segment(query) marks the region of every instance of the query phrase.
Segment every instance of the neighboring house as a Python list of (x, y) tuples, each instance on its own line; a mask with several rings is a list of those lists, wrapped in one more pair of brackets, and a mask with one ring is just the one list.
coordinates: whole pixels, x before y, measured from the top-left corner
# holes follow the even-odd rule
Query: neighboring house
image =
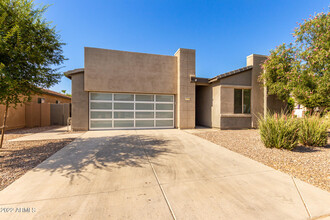
[(267, 96), (266, 90), (258, 80), (261, 70), (260, 65), (267, 57), (253, 54), (247, 57), (247, 66), (209, 79), (196, 77), (195, 68), (195, 50), (181, 48), (172, 56), (129, 52), (86, 47), (85, 52), (85, 63), (84, 68), (69, 71), (64, 74), (72, 80), (72, 130), (118, 129), (141, 128), (193, 128), (197, 125), (226, 129), (239, 128), (251, 128), (257, 126), (257, 117), (262, 117), (266, 110), (278, 111), (285, 105), (273, 96)]
[[(10, 107), (8, 111), (6, 127), (6, 130), (27, 127), (49, 126), (51, 122), (51, 115), (50, 104), (71, 103), (71, 97), (63, 94), (59, 93), (46, 89), (42, 89), (42, 94), (36, 94), (32, 96), (31, 102), (23, 104), (22, 105), (18, 104), (16, 108)], [(6, 106), (0, 105), (0, 111), (1, 115), (0, 120), (0, 126), (2, 126), (3, 120), (3, 113)]]
[(299, 104), (296, 104), (293, 110), (293, 114), (295, 115), (299, 118), (303, 117), (304, 116), (306, 111), (307, 111), (307, 108)]

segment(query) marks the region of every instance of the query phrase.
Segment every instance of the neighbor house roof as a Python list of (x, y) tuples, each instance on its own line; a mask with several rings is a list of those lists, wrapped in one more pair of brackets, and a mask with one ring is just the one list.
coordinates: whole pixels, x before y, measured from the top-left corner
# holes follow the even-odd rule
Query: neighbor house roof
[(250, 70), (254, 67), (251, 65), (249, 66), (248, 66), (241, 68), (228, 72), (218, 75), (212, 78), (207, 78), (195, 77), (191, 77), (191, 81), (194, 82), (202, 84), (209, 84), (213, 82), (217, 81), (223, 78), (235, 75), (243, 72), (249, 70)]
[(51, 90), (45, 89), (42, 88), (41, 91), (42, 89), (41, 93), (55, 96), (67, 99), (70, 99), (71, 101), (71, 97), (64, 94), (59, 93)]
[(64, 74), (67, 78), (71, 79), (71, 76), (75, 74), (82, 73), (84, 73), (84, 68), (76, 68), (78, 69), (69, 70), (71, 71), (64, 72)]

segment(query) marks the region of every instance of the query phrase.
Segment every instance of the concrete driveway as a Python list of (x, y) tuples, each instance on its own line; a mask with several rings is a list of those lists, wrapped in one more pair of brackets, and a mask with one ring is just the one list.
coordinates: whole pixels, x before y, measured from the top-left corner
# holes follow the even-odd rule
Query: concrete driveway
[(31, 171), (0, 192), (0, 219), (22, 218), (27, 219), (179, 219), (306, 219), (312, 218), (319, 219), (330, 218), (330, 193), (326, 192), (259, 163), (200, 138), (180, 130), (170, 129), (166, 130), (93, 131), (84, 134)]

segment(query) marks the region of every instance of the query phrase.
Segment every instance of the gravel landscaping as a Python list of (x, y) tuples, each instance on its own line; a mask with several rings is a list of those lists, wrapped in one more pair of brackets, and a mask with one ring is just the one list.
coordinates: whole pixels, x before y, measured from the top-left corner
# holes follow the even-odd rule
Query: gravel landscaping
[(11, 130), (6, 132), (3, 146), (0, 150), (0, 190), (5, 188), (17, 179), (49, 157), (62, 148), (74, 140), (75, 139), (46, 140), (44, 141), (31, 141), (9, 142), (7, 141), (9, 140), (21, 137), (26, 135), (30, 135), (35, 133), (45, 131), (50, 129), (59, 128), (54, 126), (48, 126), (50, 127), (27, 128), (23, 129)]
[(214, 143), (253, 159), (273, 168), (281, 171), (321, 188), (330, 192), (330, 150), (329, 137), (328, 140), (328, 145), (325, 147), (313, 147), (299, 146), (292, 151), (267, 148), (262, 144), (258, 130), (230, 130), (198, 129), (191, 133)]

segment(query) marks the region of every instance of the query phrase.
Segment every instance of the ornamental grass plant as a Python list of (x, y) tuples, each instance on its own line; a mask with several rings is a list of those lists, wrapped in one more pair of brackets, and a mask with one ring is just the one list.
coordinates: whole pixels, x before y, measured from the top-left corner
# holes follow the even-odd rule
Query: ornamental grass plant
[(267, 113), (265, 117), (260, 117), (258, 121), (261, 139), (264, 145), (268, 148), (274, 148), (292, 150), (297, 146), (299, 138), (299, 123), (296, 118), (294, 118), (283, 113), (279, 114), (273, 114)]
[(312, 115), (310, 116), (308, 115), (300, 119), (299, 139), (300, 143), (306, 146), (317, 146), (322, 147), (320, 146), (326, 146), (328, 137), (327, 138), (328, 123), (325, 117), (323, 118), (318, 115)]

